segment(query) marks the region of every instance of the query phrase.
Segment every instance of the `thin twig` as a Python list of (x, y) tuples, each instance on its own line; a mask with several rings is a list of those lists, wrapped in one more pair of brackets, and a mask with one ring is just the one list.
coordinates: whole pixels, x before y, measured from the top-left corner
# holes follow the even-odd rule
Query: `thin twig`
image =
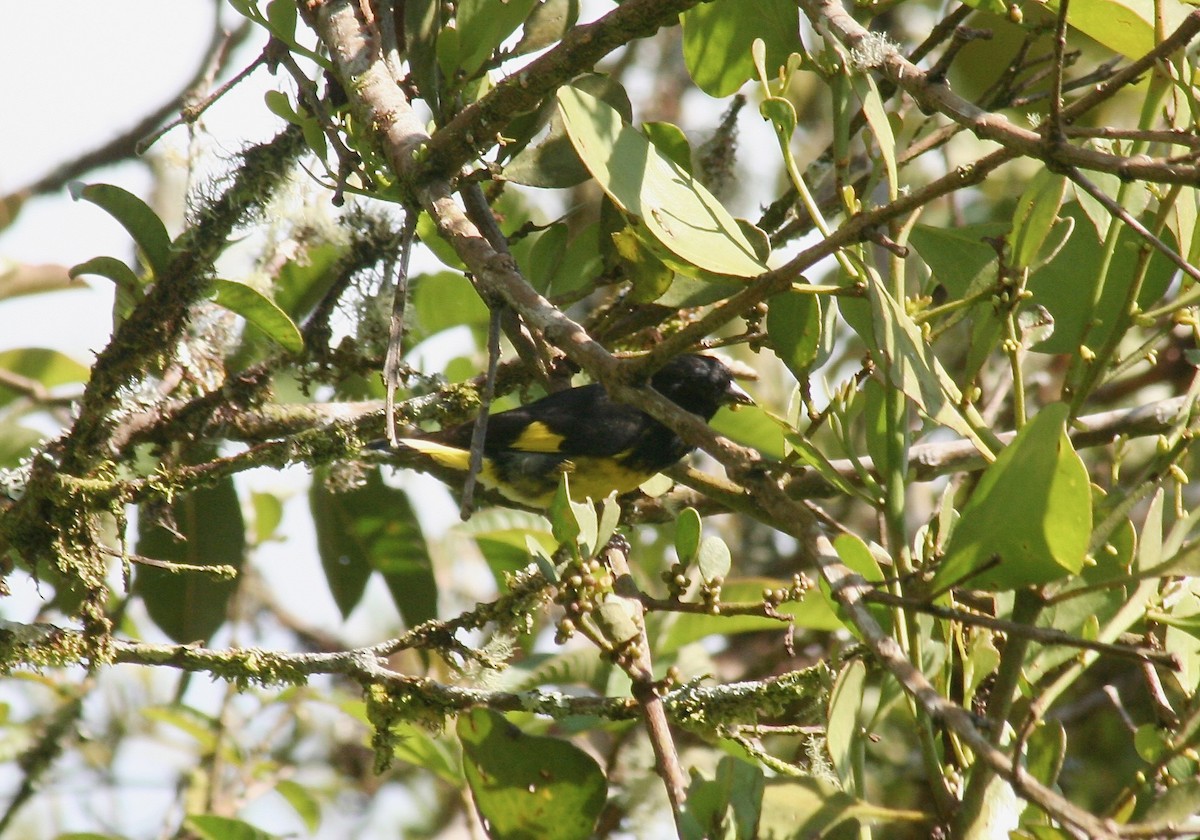
[[(848, 48), (862, 52), (863, 44), (870, 43), (875, 67), (914, 98), (922, 109), (936, 111), (965, 126), (982, 139), (993, 140), (1017, 155), (1038, 158), (1056, 166), (1111, 172), (1126, 180), (1191, 184), (1200, 181), (1200, 166), (1179, 164), (1163, 159), (1123, 156), (1063, 143), (1048, 147), (1042, 134), (1017, 125), (1000, 113), (986, 111), (957, 95), (943, 81), (932, 79), (893, 47), (879, 46), (879, 39), (855, 20), (837, 0), (800, 0), (800, 5), (815, 27), (828, 30)], [(1189, 43), (1200, 31), (1200, 10), (1189, 14), (1176, 30), (1130, 67), (1146, 68)], [(1065, 125), (1137, 78), (1127, 68), (1062, 110), (1060, 118)]]
[(395, 415), (395, 394), (399, 387), (405, 325), (405, 316), (408, 288), (409, 264), (415, 234), (418, 212), (413, 208), (407, 208), (404, 223), (400, 236), (399, 253), (396, 262), (396, 273), (389, 330), (389, 340), (383, 373), (385, 386), (385, 432), (389, 444), (395, 448), (397, 441)]
[(638, 635), (624, 644), (618, 662), (630, 677), (632, 693), (642, 708), (647, 730), (656, 759), (657, 769), (664, 782), (679, 836), (685, 836), (683, 817), (687, 794), (687, 777), (682, 768), (670, 729), (666, 710), (660, 689), (654, 679), (649, 640), (646, 634), (644, 607), (627, 561), (628, 543), (622, 537), (611, 541), (604, 549), (601, 556), (613, 572), (615, 596), (626, 600), (630, 607), (632, 619), (638, 630)]
[(1048, 142), (1056, 146), (1062, 144), (1065, 140), (1063, 129), (1062, 107), (1063, 83), (1065, 68), (1066, 35), (1069, 0), (1059, 0), (1053, 45), (1054, 49), (1054, 60), (1052, 65), (1051, 86), (1049, 101), (1049, 114), (1045, 124), (1045, 135)]
[(1087, 177), (1074, 167), (1067, 167), (1063, 171), (1069, 178), (1105, 207), (1107, 211), (1133, 230), (1150, 245), (1161, 253), (1180, 270), (1196, 281), (1200, 281), (1200, 269), (1192, 265), (1173, 248), (1149, 230), (1119, 204), (1109, 197)]
[[(265, 49), (252, 62), (208, 95), (201, 98), (196, 92), (200, 86), (199, 82), (189, 88), (183, 97), (185, 103), (177, 117), (138, 140), (134, 148), (136, 154), (141, 155), (171, 130), (182, 125), (193, 125), (213, 105), (260, 67), (267, 63), (269, 52)], [(214, 61), (209, 64), (209, 71), (205, 74), (204, 81), (208, 81), (214, 77), (219, 67), (218, 62)], [(251, 25), (247, 21), (238, 31), (240, 41), (248, 32)], [(231, 36), (226, 42), (225, 54), (235, 42)]]
[(915, 611), (963, 624), (983, 627), (1013, 636), (1020, 636), (1043, 645), (1070, 647), (1095, 651), (1110, 656), (1157, 664), (1177, 672), (1182, 666), (1177, 656), (1170, 653), (1143, 646), (1132, 646), (1104, 643), (1075, 636), (1053, 628), (1036, 626), (958, 610), (913, 598), (901, 596), (879, 589), (869, 589), (862, 592), (864, 600)]

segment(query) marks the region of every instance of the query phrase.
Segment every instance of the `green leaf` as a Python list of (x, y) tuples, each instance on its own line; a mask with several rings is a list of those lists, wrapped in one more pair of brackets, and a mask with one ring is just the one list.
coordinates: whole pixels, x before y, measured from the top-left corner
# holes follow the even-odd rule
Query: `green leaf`
[[(14, 467), (31, 454), (34, 448), (38, 447), (45, 438), (44, 434), (10, 420), (0, 421), (0, 467)], [(6, 541), (0, 537), (0, 557), (6, 549)], [(4, 490), (3, 482), (0, 482), (0, 494)]]
[[(175, 533), (155, 523), (147, 511), (139, 519), (136, 552), (158, 560), (197, 565), (226, 565), (241, 569), (245, 551), (245, 528), (239, 501), (232, 479), (224, 479), (212, 486), (199, 488), (177, 498), (168, 508)], [(174, 572), (152, 566), (141, 565), (136, 569), (135, 591), (143, 600), (152, 619), (174, 642), (187, 643), (209, 639), (225, 622), (228, 603), (236, 588), (236, 581), (194, 572)]]
[(712, 429), (740, 444), (754, 448), (768, 458), (779, 460), (786, 454), (785, 443), (785, 427), (778, 418), (757, 405), (723, 406), (710, 422)]
[(272, 538), (282, 520), (283, 512), (283, 503), (279, 496), (272, 493), (251, 492), (251, 501), (254, 514), (254, 522), (255, 544), (262, 544)]
[[(22, 263), (0, 262), (0, 301), (27, 295), (39, 295), (53, 291), (88, 288), (88, 284), (77, 279), (61, 266), (53, 264), (36, 265)], [(0, 217), (0, 230), (4, 230), (5, 222)], [(0, 204), (0, 214), (4, 207)], [(10, 215), (9, 222), (15, 220)]]
[(321, 811), (319, 802), (309, 788), (291, 780), (285, 779), (276, 784), (275, 791), (286, 800), (303, 823), (308, 833), (315, 833), (320, 825), (321, 817)]
[(523, 274), (534, 288), (545, 295), (558, 273), (566, 255), (569, 236), (568, 226), (563, 223), (554, 223), (534, 237), (534, 241), (528, 251), (519, 251), (514, 248), (514, 255)]
[(606, 801), (607, 787), (603, 771), (589, 755), (566, 741), (547, 737), (526, 735), (495, 712), (479, 708), (459, 717), (456, 731), (463, 745), (465, 775), (477, 808), (492, 838), (543, 838), (547, 840), (582, 840), (592, 836), (598, 816)]
[(600, 547), (597, 543), (599, 528), (598, 516), (594, 504), (590, 502), (578, 502), (572, 501), (571, 505), (580, 529), (578, 541), (582, 548), (585, 555), (592, 556)]
[(269, 90), (264, 95), (264, 102), (269, 111), (287, 122), (298, 125), (302, 122), (302, 119), (291, 104), (289, 97), (281, 91), (275, 90)]
[(107, 256), (99, 256), (72, 267), (69, 271), (69, 276), (73, 278), (87, 274), (102, 276), (112, 281), (116, 287), (114, 307), (118, 322), (125, 319), (144, 296), (145, 284), (125, 262), (116, 258)]
[(785, 137), (792, 137), (797, 124), (797, 117), (795, 106), (787, 98), (776, 96), (764, 97), (759, 106), (760, 115), (777, 127), (780, 134)]
[(593, 612), (593, 618), (607, 640), (615, 646), (620, 646), (635, 640), (642, 634), (643, 626), (640, 607), (630, 599), (608, 593)]
[(371, 573), (377, 571), (381, 573), (406, 624), (410, 628), (436, 616), (438, 590), (426, 544), (407, 494), (384, 483), (378, 469), (369, 470), (362, 486), (335, 494), (327, 486), (324, 470), (317, 470), (310, 493), (310, 498), (319, 552), (330, 590), (343, 616), (348, 616), (360, 601)]
[(675, 276), (674, 271), (666, 265), (645, 245), (641, 236), (631, 227), (612, 234), (611, 238), (622, 267), (633, 288), (628, 299), (637, 303), (649, 303), (661, 297), (669, 288)]
[(693, 276), (679, 275), (665, 294), (656, 301), (659, 305), (675, 309), (691, 308), (706, 305), (727, 298), (744, 288), (740, 283), (726, 282), (712, 282), (706, 278), (702, 279)]
[(873, 317), (873, 336), (867, 337), (878, 366), (886, 372), (892, 384), (909, 397), (924, 414), (972, 441), (982, 452), (990, 451), (973, 427), (966, 421), (958, 407), (962, 402), (961, 391), (944, 369), (930, 344), (924, 338), (920, 330), (902, 306), (891, 296), (877, 276), (868, 278), (867, 289)]
[(295, 32), (297, 21), (297, 5), (291, 0), (271, 0), (267, 7), (266, 19), (272, 32), (286, 43), (293, 43), (295, 39)]
[(946, 559), (934, 575), (932, 586), (936, 591), (958, 583), (970, 589), (1004, 590), (1042, 584), (1082, 571), (1092, 527), (1091, 496), (1087, 471), (1066, 435), (1065, 422), (1070, 408), (1062, 402), (1043, 408), (987, 468), (962, 512), (948, 545)]
[(132, 237), (147, 265), (156, 279), (164, 277), (171, 258), (171, 240), (162, 221), (150, 207), (138, 197), (119, 187), (107, 184), (84, 185), (79, 182), (72, 182), (69, 186), (71, 196), (76, 200), (85, 200), (97, 205), (118, 221)]
[(1167, 734), (1156, 724), (1144, 724), (1136, 728), (1134, 735), (1134, 743), (1138, 756), (1148, 764), (1155, 764), (1166, 754), (1170, 752), (1171, 748)]
[(178, 703), (145, 707), (141, 708), (141, 714), (146, 720), (172, 728), (194, 740), (202, 751), (211, 752), (220, 746), (217, 738), (218, 722), (211, 716), (194, 707)]
[[(892, 442), (889, 435), (887, 417), (887, 388), (875, 377), (871, 377), (862, 385), (864, 433), (867, 450), (879, 475), (887, 475), (891, 467)], [(904, 438), (904, 448), (906, 452), (908, 443), (906, 429), (900, 433)]]
[(595, 540), (595, 545), (597, 550), (606, 546), (616, 532), (620, 523), (621, 509), (614, 492), (599, 502), (600, 508), (600, 513)]
[(826, 737), (827, 747), (843, 787), (852, 789), (854, 784), (856, 756), (860, 749), (861, 733), (860, 717), (867, 670), (862, 660), (855, 659), (846, 664), (836, 679), (830, 698), (827, 719)]
[(1200, 831), (1200, 820), (1196, 819), (1200, 811), (1200, 779), (1192, 778), (1170, 787), (1154, 801), (1141, 817), (1145, 822), (1152, 823), (1171, 824), (1179, 829)]
[(829, 460), (819, 448), (800, 434), (788, 434), (786, 438), (787, 443), (798, 458), (813, 469), (824, 481), (841, 493), (853, 497), (866, 498), (856, 485), (852, 484), (837, 471)]
[(1138, 571), (1144, 573), (1159, 566), (1163, 558), (1163, 513), (1164, 489), (1160, 486), (1154, 493), (1148, 506), (1143, 527), (1138, 539), (1136, 559), (1136, 567)]
[(996, 249), (983, 240), (1002, 236), (1008, 232), (1010, 226), (1000, 223), (987, 223), (953, 228), (945, 228), (916, 225), (910, 235), (909, 241), (929, 268), (938, 282), (945, 286), (953, 297), (962, 298), (996, 283)]
[(245, 284), (218, 278), (211, 280), (212, 288), (210, 299), (218, 305), (239, 315), (285, 350), (292, 353), (301, 353), (304, 348), (303, 338), (297, 326), (273, 300)]
[(723, 581), (731, 569), (732, 557), (728, 546), (721, 538), (714, 536), (707, 536), (702, 539), (698, 548), (696, 558), (696, 564), (702, 580), (706, 584), (710, 584), (716, 581)]
[[(1143, 243), (1136, 231), (1122, 225), (1097, 307), (1093, 311), (1091, 304), (1101, 268), (1104, 250), (1081, 206), (1074, 202), (1064, 205), (1059, 215), (1074, 220), (1074, 229), (1064, 245), (1055, 256), (1030, 274), (1027, 287), (1033, 296), (1031, 302), (1045, 307), (1054, 320), (1054, 332), (1033, 348), (1037, 352), (1074, 354), (1085, 335), (1089, 346), (1100, 346), (1108, 339), (1126, 302), (1130, 286), (1135, 277)], [(1164, 294), (1175, 272), (1174, 266), (1159, 252), (1153, 251), (1137, 302), (1140, 308), (1147, 309)]]
[(1155, 622), (1175, 628), (1200, 640), (1200, 614), (1178, 616), (1167, 613), (1155, 612), (1149, 615)]
[(656, 149), (689, 173), (692, 173), (692, 154), (689, 142), (682, 129), (672, 123), (660, 121), (651, 121), (642, 123), (641, 130)]
[(601, 230), (598, 221), (587, 225), (570, 239), (555, 276), (551, 279), (547, 294), (556, 296), (576, 293), (592, 284), (604, 269), (604, 260), (601, 254), (600, 240)]
[(581, 526), (577, 517), (576, 508), (570, 497), (569, 475), (565, 471), (561, 476), (558, 486), (550, 505), (546, 512), (551, 524), (551, 530), (555, 540), (561, 545), (574, 545), (582, 532)]
[(879, 154), (883, 161), (889, 185), (893, 191), (898, 191), (900, 186), (898, 176), (895, 152), (895, 138), (880, 94), (873, 77), (869, 74), (854, 73), (850, 75), (851, 82), (862, 104), (862, 112), (876, 140), (879, 150)]
[(435, 51), (437, 67), (443, 79), (452, 79), (456, 76), (460, 55), (461, 40), (456, 23), (450, 22), (442, 28), (438, 34)]
[(279, 271), (272, 286), (272, 295), (277, 305), (287, 313), (294, 322), (301, 322), (308, 318), (338, 278), (338, 264), (346, 256), (346, 248), (329, 243), (309, 246), (295, 259), (288, 260)]
[[(852, 534), (842, 534), (833, 541), (834, 548), (841, 562), (851, 571), (870, 583), (878, 583), (884, 580), (883, 572), (867, 544), (860, 538)], [(819, 588), (831, 609), (846, 629), (850, 630), (855, 636), (861, 638), (861, 632), (849, 618), (843, 606), (834, 597), (827, 582), (823, 576), (819, 581)], [(890, 631), (892, 618), (890, 610), (881, 604), (869, 604), (868, 610), (885, 632)]]
[(806, 381), (810, 367), (817, 358), (820, 345), (821, 329), (821, 308), (819, 298), (815, 295), (798, 292), (786, 292), (769, 298), (766, 325), (772, 348), (796, 379), (801, 382)]
[(456, 751), (452, 753), (449, 740), (441, 737), (433, 737), (417, 724), (402, 722), (393, 727), (393, 733), (397, 738), (394, 754), (396, 759), (429, 771), (448, 784), (460, 788), (464, 780), (461, 769), (458, 765)]
[(705, 779), (699, 771), (693, 769), (691, 783), (688, 790), (686, 815), (692, 819), (691, 833), (684, 836), (698, 840), (710, 840), (714, 838), (728, 838), (732, 840), (749, 840), (755, 836), (764, 784), (763, 770), (753, 764), (728, 755), (721, 758), (714, 780)]
[(405, 54), (421, 97), (435, 114), (440, 111), (440, 90), (441, 80), (437, 62), (437, 39), (445, 24), (442, 15), (442, 0), (406, 0), (403, 7), (404, 21), (403, 32), (405, 43)]
[(422, 275), (412, 279), (412, 315), (415, 323), (425, 338), (456, 326), (484, 327), (489, 321), (489, 310), (465, 276), (455, 272), (445, 271), (430, 275)]
[[(562, 117), (554, 103), (548, 103), (551, 107), (547, 108), (545, 116), (537, 121), (538, 127), (548, 122), (549, 127), (545, 138), (535, 146), (526, 146), (515, 154), (504, 170), (505, 179), (528, 186), (547, 188), (570, 188), (586, 181), (590, 176), (566, 133)], [(632, 108), (626, 90), (608, 77), (597, 73), (574, 78), (572, 85), (586, 91), (616, 109), (626, 121), (632, 120)]]
[(811, 777), (771, 779), (767, 781), (763, 792), (761, 812), (756, 837), (762, 840), (798, 840), (802, 838), (819, 838), (828, 836), (837, 826), (862, 814), (865, 805), (849, 794), (838, 790), (828, 781)]
[(1056, 219), (1064, 196), (1067, 182), (1065, 176), (1043, 169), (1037, 173), (1023, 193), (1014, 212), (1012, 231), (1010, 235), (1011, 261), (1014, 268), (1021, 269), (1032, 266), (1036, 261)]
[(679, 562), (685, 566), (689, 565), (694, 559), (699, 546), (702, 532), (702, 523), (700, 515), (693, 507), (687, 507), (676, 517), (674, 543)]
[(250, 824), (240, 820), (212, 815), (190, 815), (184, 821), (185, 826), (202, 840), (277, 840), (278, 836), (257, 828)]
[[(1068, 9), (1067, 20), (1068, 24), (1106, 47), (1131, 59), (1139, 58), (1155, 47), (1154, 13), (1155, 5), (1149, 0), (1072, 0)], [(1179, 3), (1163, 3), (1165, 31), (1174, 31), (1187, 12)], [(1058, 2), (1049, 2), (1046, 8), (1058, 14)]]
[(1054, 720), (1045, 720), (1039, 722), (1029, 737), (1028, 741), (1026, 761), (1027, 767), (1032, 776), (1047, 787), (1053, 787), (1057, 782), (1066, 754), (1067, 740), (1065, 728), (1061, 722)]
[[(38, 384), (49, 390), (64, 384), (86, 382), (90, 372), (88, 368), (68, 356), (55, 350), (44, 348), (20, 348), (0, 352), (0, 369)], [(7, 405), (21, 394), (0, 382), (0, 406)]]
[(530, 13), (522, 28), (522, 36), (512, 51), (513, 55), (522, 55), (545, 48), (564, 37), (577, 22), (579, 15), (579, 0), (542, 0)]
[[(503, 584), (505, 574), (522, 568), (530, 562), (531, 554), (552, 555), (557, 546), (545, 517), (523, 511), (497, 507), (481, 510), (474, 514), (470, 520), (457, 526), (455, 530), (474, 539), (497, 580), (497, 584)], [(538, 546), (538, 552), (530, 552), (527, 540), (533, 540)]]
[(574, 86), (559, 89), (557, 97), (565, 128), (579, 156), (606, 194), (622, 209), (641, 218), (656, 239), (678, 257), (705, 270), (724, 275), (752, 277), (767, 269), (734, 219), (708, 191), (677, 164), (658, 151), (643, 135), (622, 122), (620, 115), (608, 105)]
[(767, 72), (785, 65), (789, 56), (800, 45), (798, 8), (795, 3), (787, 0), (757, 0), (750, 4), (741, 0), (714, 0), (697, 5), (683, 14), (683, 46), (685, 62), (689, 73), (700, 88), (711, 96), (719, 98), (731, 95), (753, 76), (755, 71), (751, 55), (751, 45), (757, 37), (765, 42)]
[(537, 0), (459, 0), (456, 18), (461, 53), (458, 60), (458, 69), (469, 77), (473, 75), (501, 44), (529, 16)]

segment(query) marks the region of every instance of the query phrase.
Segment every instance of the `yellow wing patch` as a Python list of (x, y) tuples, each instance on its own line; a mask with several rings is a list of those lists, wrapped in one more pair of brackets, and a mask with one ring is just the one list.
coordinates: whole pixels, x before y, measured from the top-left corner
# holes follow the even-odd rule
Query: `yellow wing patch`
[(444, 467), (465, 472), (469, 467), (469, 451), (422, 439), (402, 439), (397, 442), (404, 446), (417, 451)]
[(612, 458), (602, 458), (583, 456), (574, 459), (574, 467), (570, 477), (572, 496), (577, 502), (589, 497), (596, 501), (602, 499), (615, 490), (620, 495), (633, 491), (655, 473), (631, 469), (619, 460)]
[(533, 421), (523, 430), (518, 438), (510, 445), (511, 449), (528, 452), (558, 453), (565, 436), (553, 432), (545, 423), (538, 421)]
[[(546, 508), (552, 500), (562, 472), (570, 472), (572, 496), (577, 502), (589, 497), (596, 501), (615, 491), (619, 494), (631, 492), (654, 474), (627, 467), (621, 459), (583, 456), (562, 462), (555, 470), (539, 475), (512, 475), (501, 481), (490, 458), (485, 458), (478, 480), (484, 487), (496, 490), (510, 500), (534, 508)], [(402, 438), (398, 443), (420, 453), (442, 467), (465, 473), (469, 464), (469, 451), (427, 440)], [(533, 423), (530, 428), (539, 427), (532, 434), (528, 431), (518, 440), (519, 448), (528, 451), (558, 452), (557, 448), (535, 451), (525, 444), (541, 442), (545, 445), (562, 438), (549, 431), (543, 424)]]

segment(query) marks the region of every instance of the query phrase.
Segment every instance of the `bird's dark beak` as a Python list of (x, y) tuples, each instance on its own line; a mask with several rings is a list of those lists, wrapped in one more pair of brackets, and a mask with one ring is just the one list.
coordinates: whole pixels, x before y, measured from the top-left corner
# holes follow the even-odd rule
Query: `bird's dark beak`
[(741, 405), (755, 405), (753, 398), (735, 382), (730, 381), (722, 397), (722, 402), (735, 407)]

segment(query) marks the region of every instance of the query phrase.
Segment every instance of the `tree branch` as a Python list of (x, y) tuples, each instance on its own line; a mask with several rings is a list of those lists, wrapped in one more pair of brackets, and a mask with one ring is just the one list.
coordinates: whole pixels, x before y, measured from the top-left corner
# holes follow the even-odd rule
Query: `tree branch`
[[(1040, 159), (1055, 167), (1074, 167), (1117, 174), (1121, 179), (1193, 185), (1200, 181), (1200, 165), (1144, 156), (1126, 157), (1062, 143), (1050, 143), (1038, 132), (1020, 127), (1001, 114), (986, 111), (954, 93), (943, 80), (933, 78), (907, 59), (880, 35), (869, 32), (850, 15), (837, 0), (800, 0), (800, 6), (818, 31), (831, 33), (860, 59), (858, 70), (877, 69), (912, 97), (923, 110), (935, 111), (968, 128), (980, 138), (995, 141), (1014, 154)], [(1138, 77), (1145, 69), (1189, 43), (1200, 31), (1200, 10), (1189, 14), (1175, 31), (1130, 67), (1143, 68), (1135, 72), (1120, 72), (1060, 112), (1064, 125), (1095, 106)]]

